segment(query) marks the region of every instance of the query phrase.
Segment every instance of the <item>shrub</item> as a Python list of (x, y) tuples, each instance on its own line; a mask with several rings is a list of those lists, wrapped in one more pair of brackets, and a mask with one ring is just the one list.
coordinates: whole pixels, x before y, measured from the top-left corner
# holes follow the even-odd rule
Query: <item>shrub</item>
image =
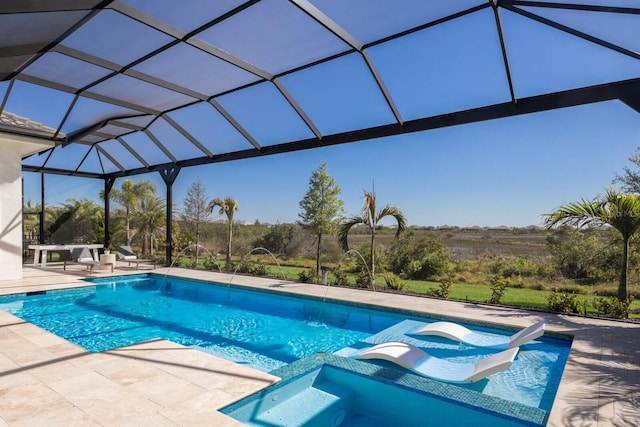
[(390, 270), (397, 275), (403, 275), (410, 279), (427, 280), (445, 274), (449, 268), (450, 258), (450, 254), (446, 250), (443, 242), (430, 236), (424, 236), (416, 239), (414, 231), (407, 231), (399, 239), (395, 239), (392, 245), (386, 253)]
[(268, 270), (265, 265), (266, 264), (260, 263), (254, 263), (250, 261), (245, 259), (240, 262), (236, 267), (235, 272), (239, 272), (242, 273), (255, 275), (260, 276), (265, 276), (269, 274)]
[(573, 293), (561, 292), (556, 288), (554, 288), (548, 300), (549, 308), (552, 311), (563, 313), (581, 313), (582, 304), (577, 300), (577, 296)]
[(500, 278), (495, 275), (491, 280), (491, 286), (492, 294), (487, 302), (491, 304), (500, 304), (501, 299), (505, 292), (508, 284), (508, 280), (504, 278)]
[(619, 255), (612, 245), (599, 239), (597, 234), (590, 231), (575, 230), (570, 228), (562, 228), (547, 236), (547, 243), (553, 259), (553, 263), (558, 272), (565, 278), (580, 280), (586, 283), (602, 280), (608, 280), (616, 277), (619, 270)]
[(236, 264), (232, 262), (230, 263), (226, 263), (223, 265), (222, 266), (222, 270), (224, 271), (231, 272), (235, 272), (236, 270)]
[(329, 279), (329, 283), (330, 285), (341, 286), (347, 286), (348, 284), (348, 280), (346, 274), (342, 271), (338, 269), (334, 271), (331, 279)]
[(302, 245), (303, 237), (303, 232), (300, 226), (293, 224), (277, 224), (271, 227), (270, 227), (268, 231), (253, 242), (256, 247), (262, 247), (268, 250), (274, 254), (280, 254), (289, 257), (295, 256), (299, 251)]
[[(338, 264), (338, 267), (348, 273), (359, 275), (369, 274), (370, 268), (370, 244), (361, 244), (356, 249), (352, 249), (342, 255)], [(384, 272), (386, 263), (384, 258), (384, 254), (380, 249), (376, 249), (375, 256), (376, 272), (380, 273)]]
[(596, 298), (593, 302), (593, 306), (599, 314), (609, 317), (617, 318), (621, 319), (629, 317), (629, 309), (633, 298), (629, 298), (625, 300), (621, 301), (616, 298)]
[(258, 276), (265, 276), (269, 275), (269, 271), (265, 264), (261, 263), (257, 263), (254, 267), (253, 271), (251, 271), (251, 274)]
[(182, 256), (178, 256), (173, 259), (172, 266), (187, 268), (191, 268), (191, 267), (194, 263), (194, 261), (190, 258), (192, 257)]
[(305, 270), (303, 270), (298, 274), (298, 278), (300, 282), (306, 283), (314, 281), (316, 277), (316, 273), (314, 268), (309, 268)]
[(393, 274), (388, 274), (384, 276), (385, 283), (387, 287), (398, 291), (402, 290), (406, 284), (406, 282), (402, 281), (399, 277)]
[(496, 261), (490, 266), (490, 272), (497, 275), (507, 278), (514, 277), (530, 277), (539, 276), (541, 272), (541, 266), (527, 259), (519, 258), (520, 259), (510, 260), (504, 259)]
[(435, 252), (426, 254), (418, 261), (419, 265), (419, 269), (416, 269), (411, 277), (417, 279), (422, 279), (427, 280), (443, 274), (447, 272), (449, 265), (450, 256), (445, 250)]
[(221, 271), (221, 269), (220, 265), (216, 259), (212, 257), (207, 257), (203, 263), (203, 267), (208, 270), (215, 271)]
[(445, 299), (449, 298), (451, 287), (452, 284), (450, 280), (443, 280), (439, 285), (439, 287), (435, 289), (430, 289), (425, 293), (428, 295), (441, 298), (445, 298)]
[(246, 259), (242, 259), (240, 263), (237, 264), (235, 269), (233, 270), (236, 272), (251, 274), (253, 270), (254, 266), (252, 262)]
[(365, 269), (358, 272), (356, 276), (356, 287), (361, 288), (369, 288), (371, 285), (371, 276), (368, 271), (368, 270)]

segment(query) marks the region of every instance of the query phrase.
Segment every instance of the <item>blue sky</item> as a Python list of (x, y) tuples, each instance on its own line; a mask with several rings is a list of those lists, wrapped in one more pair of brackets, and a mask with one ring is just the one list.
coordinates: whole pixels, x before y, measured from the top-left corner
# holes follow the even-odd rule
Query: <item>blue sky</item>
[[(325, 162), (329, 173), (341, 188), (347, 216), (360, 213), (363, 192), (375, 189), (379, 205), (390, 204), (401, 208), (410, 224), (429, 226), (524, 226), (541, 224), (542, 217), (564, 203), (597, 197), (629, 163), (628, 159), (640, 144), (640, 115), (618, 101), (602, 103), (318, 149), (183, 169), (174, 186), (175, 208), (181, 209), (187, 189), (199, 176), (211, 198), (230, 196), (239, 201), (238, 220), (278, 223), (295, 221), (312, 172)], [(370, 55), (405, 121), (508, 101), (510, 97), (492, 10), (488, 8), (368, 49)], [(516, 97), (520, 98), (640, 76), (640, 61), (506, 10), (500, 10)], [(280, 80), (324, 135), (391, 123), (395, 120), (359, 53), (349, 55), (283, 76)], [(310, 130), (269, 81), (216, 98), (262, 146), (312, 137)], [(228, 20), (228, 26), (246, 19), (247, 38), (265, 42), (252, 44), (214, 29), (201, 34), (202, 38), (274, 73), (282, 61), (302, 59), (287, 54), (297, 46), (297, 54), (316, 52), (304, 44), (317, 42), (317, 33), (293, 38), (288, 31), (276, 31), (272, 19), (257, 8)], [(600, 13), (595, 27), (593, 12), (527, 7), (529, 11), (612, 42), (632, 51), (638, 51), (637, 15)], [(178, 67), (174, 56), (190, 55), (187, 45), (140, 63), (136, 69), (163, 78), (203, 90), (247, 75), (217, 68), (205, 54), (198, 67)], [(250, 148), (248, 143), (205, 103), (168, 113), (217, 154)], [(61, 115), (72, 96), (17, 81), (5, 109), (57, 128)], [(46, 203), (57, 206), (72, 198), (98, 199), (102, 181), (47, 175)], [(164, 154), (151, 152), (153, 145), (141, 132), (123, 138), (160, 164)], [(92, 115), (108, 115), (103, 106), (82, 97), (86, 105), (70, 114), (69, 124)], [(109, 141), (102, 144), (127, 167), (140, 165), (118, 142)], [(378, 26), (353, 27), (350, 21), (338, 22), (363, 41), (371, 40), (382, 28)], [(98, 56), (93, 38), (76, 36), (62, 43)], [(107, 10), (93, 23), (104, 32), (114, 27), (122, 38), (125, 27), (112, 25), (109, 20), (123, 17)], [(39, 201), (39, 175), (26, 173), (24, 198)], [(300, 12), (283, 2), (281, 6), (290, 14), (279, 17), (308, 29), (307, 19), (296, 20)], [(28, 71), (56, 80), (49, 66), (35, 62)], [(132, 177), (154, 181), (164, 197), (164, 184), (157, 173)], [(199, 81), (190, 72), (215, 69), (210, 74), (222, 78)], [(174, 129), (164, 140), (184, 149)], [(127, 50), (106, 49), (117, 63)], [(343, 3), (320, 1), (329, 11)], [(150, 130), (163, 136), (160, 119)], [(56, 157), (57, 162), (68, 161), (69, 150)], [(397, 8), (412, 14), (430, 9)], [(323, 49), (340, 51), (340, 47), (327, 42)], [(106, 81), (103, 90), (123, 89)], [(455, 7), (442, 1), (443, 8)]]
[[(198, 178), (203, 182), (210, 198), (232, 196), (239, 201), (238, 220), (276, 223), (291, 222), (298, 220), (299, 202), (307, 191), (310, 174), (325, 161), (329, 173), (341, 188), (347, 215), (360, 213), (363, 191), (375, 188), (379, 204), (396, 205), (404, 212), (410, 224), (430, 226), (450, 225), (465, 226), (524, 226), (541, 223), (541, 215), (552, 211), (561, 204), (599, 195), (626, 166), (633, 166), (627, 159), (640, 144), (640, 115), (619, 102), (608, 102), (413, 134), (272, 156), (182, 169), (174, 186), (174, 201), (178, 208), (182, 207), (187, 188)], [(86, 197), (95, 200), (103, 184), (97, 180), (46, 175), (47, 191), (56, 193), (46, 195), (47, 204), (58, 205), (70, 198)], [(25, 199), (39, 200), (39, 174), (25, 173)], [(134, 177), (154, 181), (163, 197), (165, 185), (156, 173)]]

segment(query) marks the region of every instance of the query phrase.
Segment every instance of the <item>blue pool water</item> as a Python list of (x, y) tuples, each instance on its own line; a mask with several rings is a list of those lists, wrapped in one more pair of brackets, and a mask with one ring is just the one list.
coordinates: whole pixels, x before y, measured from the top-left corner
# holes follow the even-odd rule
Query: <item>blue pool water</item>
[(285, 297), (278, 294), (248, 290), (156, 275), (141, 275), (95, 280), (97, 286), (16, 298), (1, 298), (0, 308), (54, 333), (93, 352), (99, 352), (155, 338), (163, 338), (187, 346), (197, 347), (202, 350), (267, 372), (319, 351), (334, 352), (404, 319), (398, 314), (380, 312), (303, 298)]
[(546, 424), (547, 413), (541, 409), (526, 407), (499, 399), (481, 396), (421, 377), (402, 378), (398, 381), (390, 381), (388, 373), (356, 360), (323, 354), (301, 367), (303, 372), (282, 381), (220, 410), (226, 414), (247, 425), (254, 427), (276, 426), (335, 427), (397, 427), (447, 426), (452, 427), (473, 425), (499, 427), (530, 426), (542, 426)]
[[(281, 293), (251, 290), (152, 274), (94, 279), (95, 286), (63, 291), (51, 291), (43, 294), (0, 297), (0, 308), (94, 352), (99, 352), (155, 338), (163, 338), (268, 372), (278, 369), (318, 352), (332, 353), (364, 343), (373, 335), (389, 330), (407, 319), (428, 322), (438, 320), (405, 313), (369, 309), (364, 307), (285, 295)], [(569, 351), (570, 341), (546, 337), (522, 347), (511, 369), (474, 384), (460, 386), (467, 389), (548, 410), (552, 404)], [(477, 361), (491, 353), (488, 349), (462, 348), (457, 344), (441, 339), (429, 339), (421, 346), (434, 356), (462, 363)], [(470, 325), (473, 329), (496, 334), (510, 335), (514, 332)]]

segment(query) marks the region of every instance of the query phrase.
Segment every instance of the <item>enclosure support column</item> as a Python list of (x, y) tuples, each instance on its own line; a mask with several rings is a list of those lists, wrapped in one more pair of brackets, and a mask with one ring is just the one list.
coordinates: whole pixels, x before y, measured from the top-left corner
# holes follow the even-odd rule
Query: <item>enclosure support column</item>
[(108, 249), (111, 243), (110, 239), (110, 192), (115, 182), (115, 178), (105, 178), (104, 183), (104, 248)]
[(159, 171), (166, 186), (166, 263), (169, 267), (172, 263), (172, 252), (173, 240), (172, 223), (173, 213), (172, 186), (176, 179), (181, 169), (177, 166), (172, 166)]
[(38, 239), (40, 244), (45, 244), (45, 230), (44, 226), (45, 214), (45, 182), (44, 173), (41, 173), (41, 190), (40, 192), (41, 196), (39, 216), (39, 234)]

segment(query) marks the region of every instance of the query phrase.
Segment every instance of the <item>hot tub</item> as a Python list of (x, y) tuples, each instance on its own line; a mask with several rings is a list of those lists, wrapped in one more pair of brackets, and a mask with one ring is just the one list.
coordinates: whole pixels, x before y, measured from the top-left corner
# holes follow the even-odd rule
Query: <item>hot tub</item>
[(380, 427), (440, 425), (454, 426), (487, 425), (494, 427), (521, 426), (542, 426), (546, 424), (547, 412), (538, 408), (533, 408), (456, 387), (410, 374), (387, 369), (364, 362), (332, 355), (316, 355), (318, 363), (313, 368), (278, 383), (221, 410), (225, 414), (247, 425), (256, 427), (275, 426)]

